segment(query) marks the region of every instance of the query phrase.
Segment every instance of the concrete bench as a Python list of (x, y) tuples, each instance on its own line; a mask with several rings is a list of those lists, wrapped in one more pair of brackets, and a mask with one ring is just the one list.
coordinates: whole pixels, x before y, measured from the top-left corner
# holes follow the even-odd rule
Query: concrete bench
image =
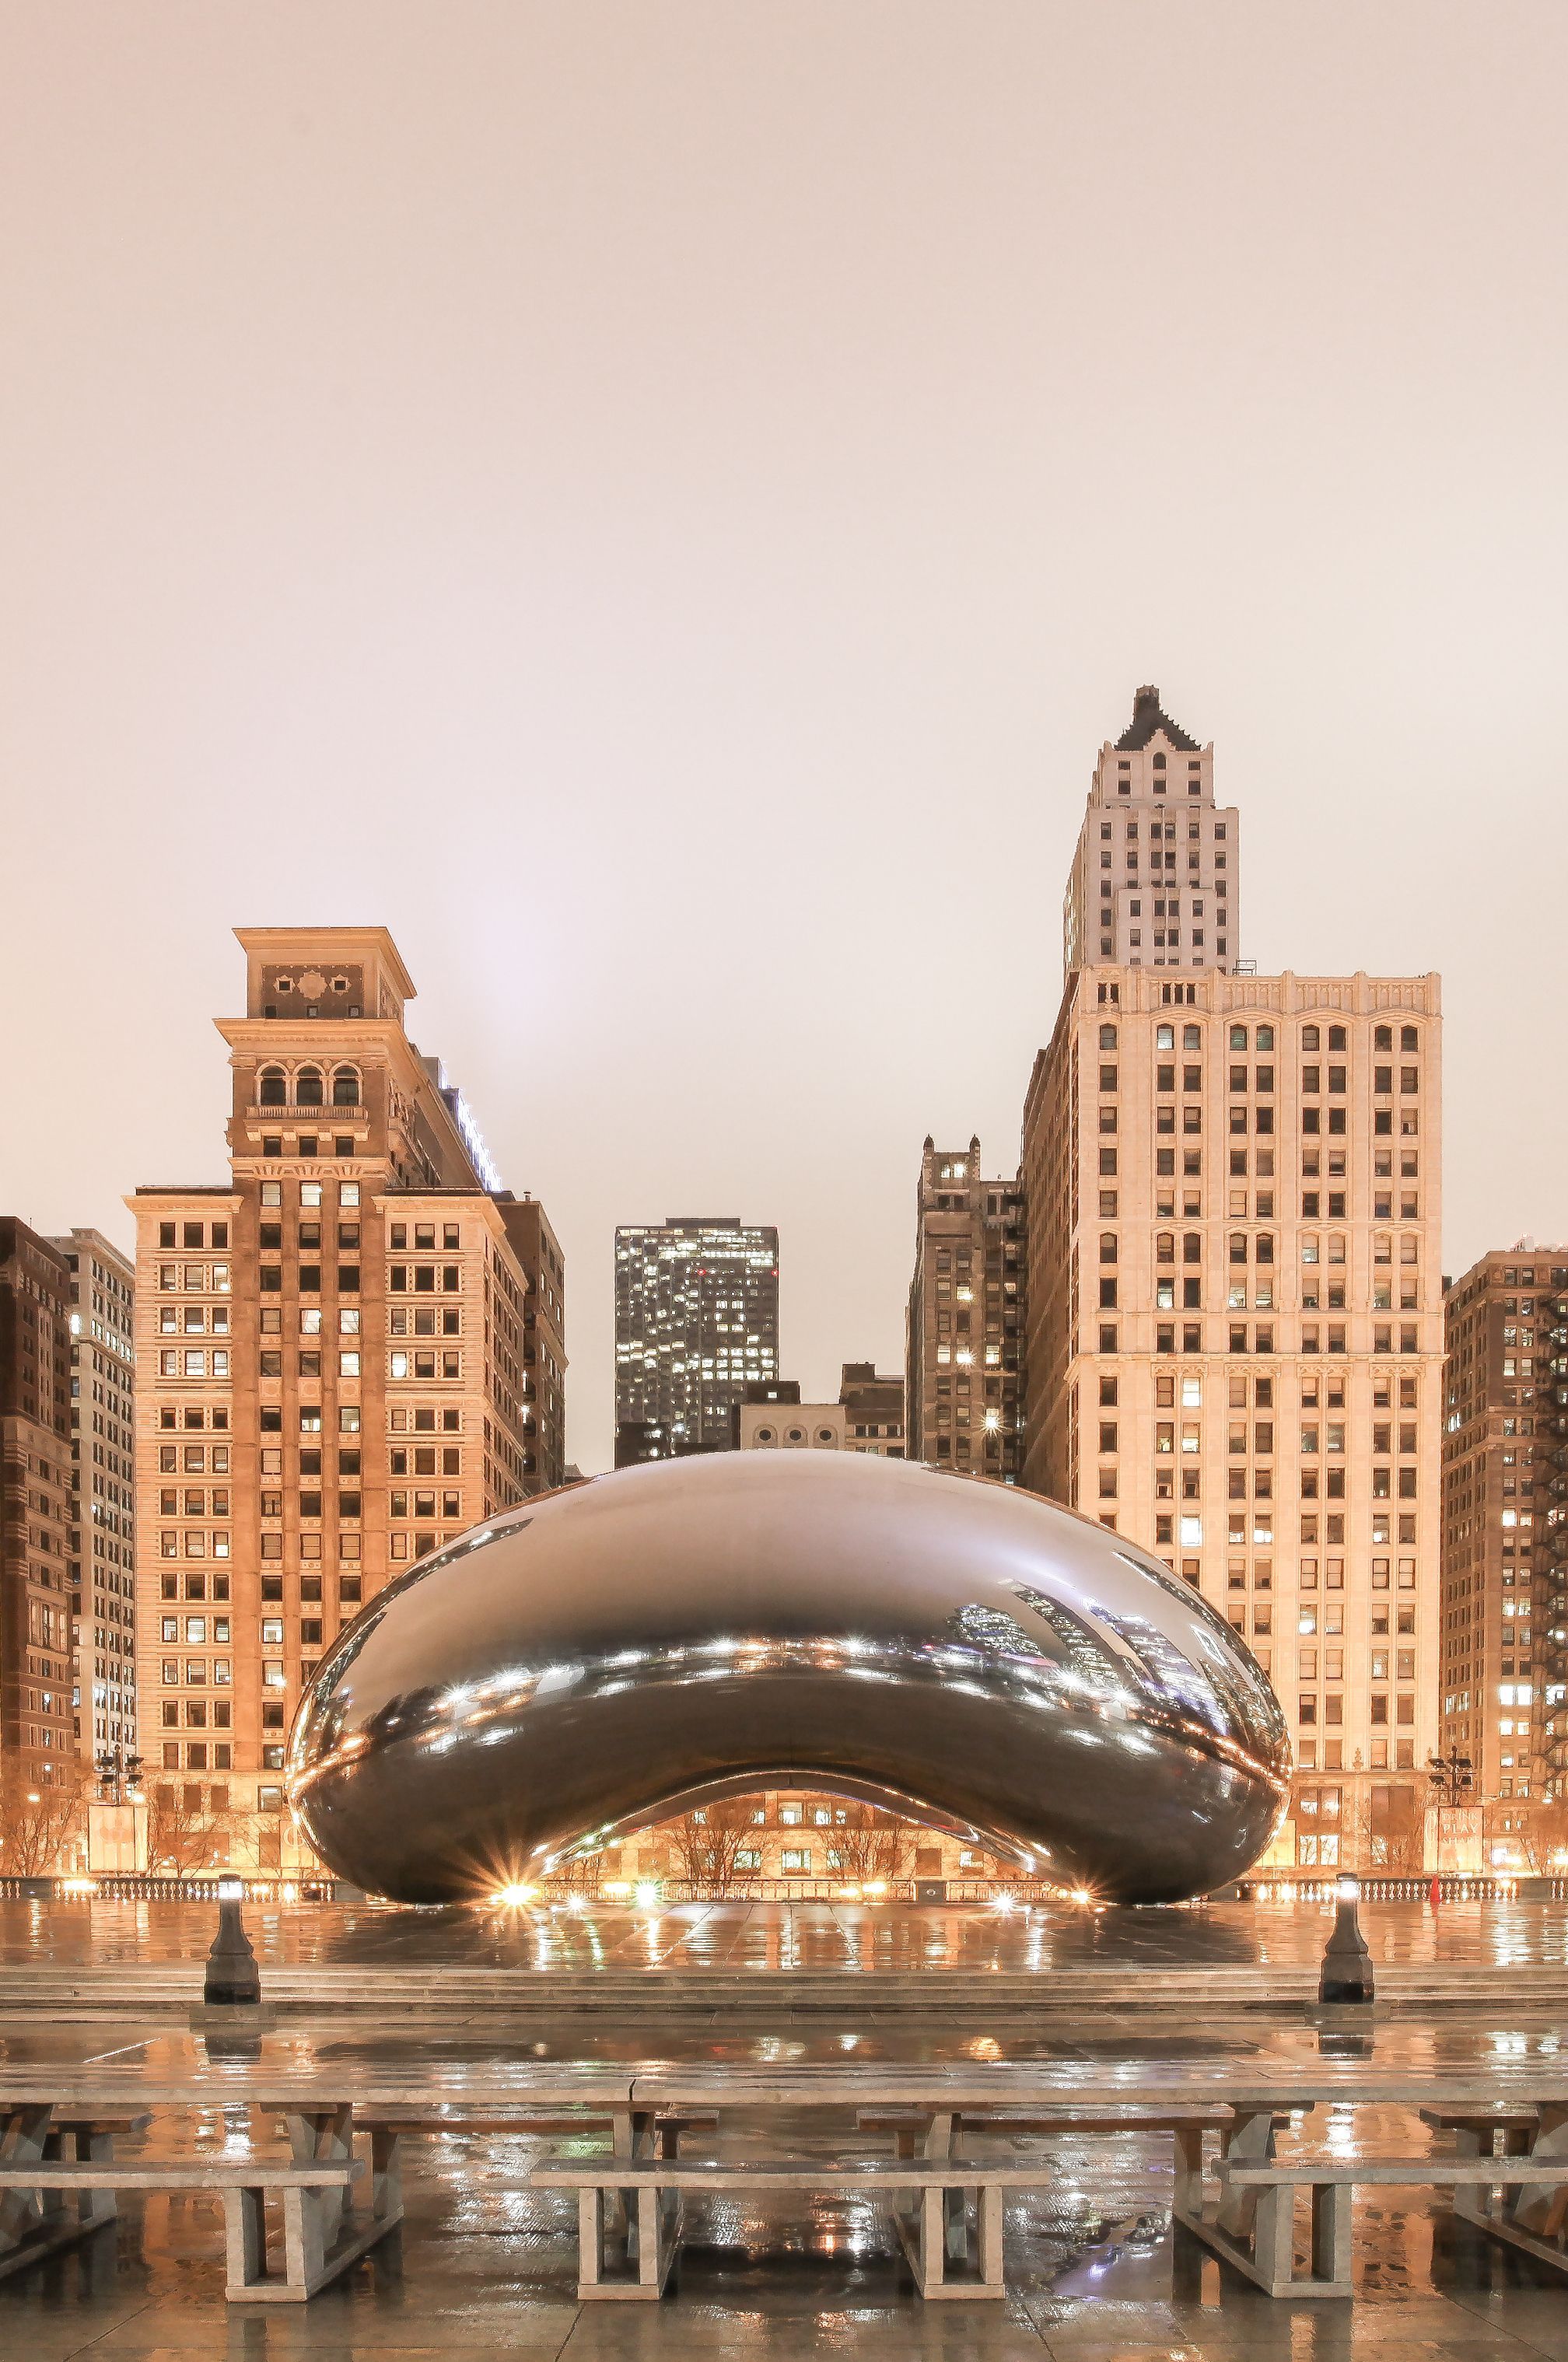
[[(37, 2193), (52, 2191), (114, 2194), (126, 2190), (220, 2194), (226, 2216), (226, 2295), (230, 2301), (269, 2300), (304, 2301), (354, 2261), (390, 2224), (356, 2229), (333, 2245), (332, 2239), (349, 2185), (362, 2169), (357, 2159), (304, 2164), (259, 2157), (237, 2159), (217, 2156), (161, 2160), (101, 2161), (40, 2157), (19, 2163), (0, 2163), (0, 2211), (16, 2202), (48, 2224)], [(275, 2191), (282, 2198), (283, 2270), (275, 2274), (268, 2271), (265, 2199)], [(7, 2259), (7, 2269), (48, 2251), (40, 2245), (34, 2254)]]
[[(688, 2192), (867, 2191), (887, 2198), (920, 2295), (929, 2300), (1002, 2298), (1002, 2190), (1038, 2186), (1043, 2177), (1038, 2165), (965, 2158), (814, 2160), (797, 2158), (651, 2162), (629, 2168), (610, 2158), (580, 2159), (552, 2157), (532, 2169), (530, 2187), (575, 2189), (579, 2193), (580, 2298), (657, 2299), (680, 2246), (683, 2202)], [(606, 2199), (619, 2191), (633, 2196), (635, 2241), (606, 2257)]]
[[(1350, 2297), (1351, 2285), (1352, 2202), (1355, 2186), (1496, 2189), (1505, 2185), (1547, 2185), (1549, 2209), (1559, 2225), (1568, 2213), (1568, 2156), (1471, 2155), (1344, 2158), (1319, 2157), (1262, 2162), (1220, 2163), (1220, 2178), (1227, 2191), (1256, 2193), (1250, 2249), (1231, 2252), (1228, 2258), (1273, 2297)], [(1477, 2209), (1465, 2217), (1568, 2268), (1568, 2254), (1517, 2233), (1506, 2221)], [(1309, 2269), (1304, 2276), (1295, 2271), (1295, 2198), (1302, 2188), (1310, 2191), (1311, 2214)]]

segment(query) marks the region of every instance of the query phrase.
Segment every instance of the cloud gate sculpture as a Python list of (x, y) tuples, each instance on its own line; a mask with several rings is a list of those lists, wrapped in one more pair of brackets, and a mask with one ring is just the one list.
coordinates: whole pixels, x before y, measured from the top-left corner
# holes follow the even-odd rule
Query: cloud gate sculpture
[(1024, 1870), (1122, 1902), (1176, 1901), (1242, 1873), (1267, 1843), (1284, 1808), (1289, 1758), (1285, 1725), (1266, 1679), (1240, 1639), (1191, 1586), (1122, 1538), (1032, 1495), (901, 1462), (807, 1451), (719, 1454), (624, 1470), (502, 1513), (392, 1581), (334, 1645), (302, 1704), (289, 1744), (289, 1794), (315, 1848), (338, 1875), (410, 1903), (477, 1898), (668, 1815), (762, 1786), (812, 1785), (966, 1833)]

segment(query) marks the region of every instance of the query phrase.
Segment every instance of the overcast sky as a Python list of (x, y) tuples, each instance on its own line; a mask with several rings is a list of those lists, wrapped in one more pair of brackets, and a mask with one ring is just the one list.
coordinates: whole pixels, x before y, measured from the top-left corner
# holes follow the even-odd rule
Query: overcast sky
[(831, 1394), (844, 1357), (899, 1365), (920, 1142), (982, 1140), (990, 1166), (1011, 1169), (1026, 1076), (1059, 997), (1061, 893), (1095, 754), (1146, 679), (1216, 756), (1216, 793), (1242, 807), (1242, 947), (1264, 969), (1442, 971), (1448, 1022), (1446, 1257), (1568, 1231), (1564, 923), (1568, 8), (1543, 5), (1074, 0), (269, 0), (261, 6), (8, 0), (0, 25), (0, 1210), (130, 1236), (121, 1196), (139, 1183), (222, 1179), (228, 1074), (212, 1019), (243, 1008), (235, 923), (387, 922), (420, 988), (411, 1027), (464, 1086), (509, 1186), (543, 1196), (568, 1253), (571, 1452), (591, 1470), (610, 1455), (613, 1224), (711, 1211), (780, 1226), (784, 1373)]

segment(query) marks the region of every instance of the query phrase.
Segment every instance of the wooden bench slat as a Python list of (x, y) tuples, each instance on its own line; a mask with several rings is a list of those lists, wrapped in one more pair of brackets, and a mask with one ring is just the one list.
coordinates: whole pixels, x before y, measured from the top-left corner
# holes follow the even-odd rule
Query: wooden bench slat
[(362, 2160), (302, 2164), (259, 2158), (241, 2160), (83, 2163), (44, 2161), (0, 2165), (0, 2188), (127, 2189), (324, 2188), (345, 2187), (364, 2169)]
[(1268, 2165), (1231, 2164), (1222, 2159), (1217, 2169), (1220, 2180), (1229, 2186), (1268, 2187), (1338, 2184), (1379, 2183), (1401, 2186), (1449, 2186), (1536, 2181), (1568, 2183), (1568, 2155), (1538, 2160), (1528, 2158), (1432, 2158), (1294, 2160)]
[(553, 2161), (533, 2167), (527, 2177), (527, 2187), (701, 2190), (867, 2188), (972, 2188), (984, 2183), (1036, 2187), (1043, 2178), (1040, 2166), (959, 2157), (940, 2160), (767, 2160), (627, 2162), (602, 2157), (593, 2159)]

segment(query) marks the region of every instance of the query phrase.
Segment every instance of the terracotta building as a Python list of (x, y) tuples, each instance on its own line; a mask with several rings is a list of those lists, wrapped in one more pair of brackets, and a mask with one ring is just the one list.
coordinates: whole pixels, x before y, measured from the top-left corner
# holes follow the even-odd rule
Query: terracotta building
[(74, 1779), (76, 1749), (73, 1723), (72, 1566), (73, 1497), (70, 1426), (71, 1297), (69, 1271), (58, 1250), (15, 1217), (0, 1217), (0, 1776), (47, 1785)]
[(1099, 960), (1132, 966), (1229, 970), (1235, 966), (1240, 933), (1239, 813), (1214, 802), (1212, 745), (1202, 746), (1161, 710), (1158, 689), (1144, 686), (1136, 692), (1132, 721), (1117, 743), (1100, 748), (1064, 904), (1064, 966), (1067, 973)]
[(1441, 1678), (1442, 1751), (1470, 1758), (1474, 1800), (1540, 1799), (1547, 1783), (1547, 1720), (1560, 1698), (1548, 1699), (1559, 1679), (1549, 1666), (1551, 1601), (1543, 1595), (1551, 1563), (1545, 1538), (1555, 1473), (1549, 1419), (1551, 1300), (1568, 1285), (1568, 1250), (1521, 1244), (1485, 1254), (1448, 1287), (1445, 1301), (1448, 1356), (1443, 1445), (1443, 1523)]
[(51, 1241), (69, 1273), (72, 1487), (72, 1567), (75, 1639), (74, 1727), (80, 1753), (94, 1764), (105, 1754), (133, 1757), (138, 1745), (136, 1696), (135, 1382), (135, 1270), (127, 1259), (94, 1229), (78, 1229)]
[(140, 1728), (155, 1807), (208, 1813), (237, 1859), (285, 1869), (300, 1857), (282, 1798), (283, 1744), (294, 1708), (326, 1647), (392, 1574), (529, 1490), (536, 1441), (525, 1380), (527, 1274), (511, 1226), (519, 1209), (504, 1197), (462, 1097), (407, 1035), (403, 1007), (414, 989), (388, 932), (360, 927), (237, 930), (248, 962), (246, 1015), (219, 1022), (234, 1078), (226, 1185), (141, 1187), (129, 1201), (137, 1219), (138, 1484), (142, 1520), (138, 1606)]
[(909, 1458), (1008, 1482), (1019, 1482), (1022, 1452), (1021, 1352), (1023, 1320), (1023, 1209), (1018, 1180), (984, 1178), (977, 1136), (963, 1150), (937, 1150), (929, 1135), (924, 1143), (917, 1198), (917, 1235), (906, 1327), (907, 1451)]

